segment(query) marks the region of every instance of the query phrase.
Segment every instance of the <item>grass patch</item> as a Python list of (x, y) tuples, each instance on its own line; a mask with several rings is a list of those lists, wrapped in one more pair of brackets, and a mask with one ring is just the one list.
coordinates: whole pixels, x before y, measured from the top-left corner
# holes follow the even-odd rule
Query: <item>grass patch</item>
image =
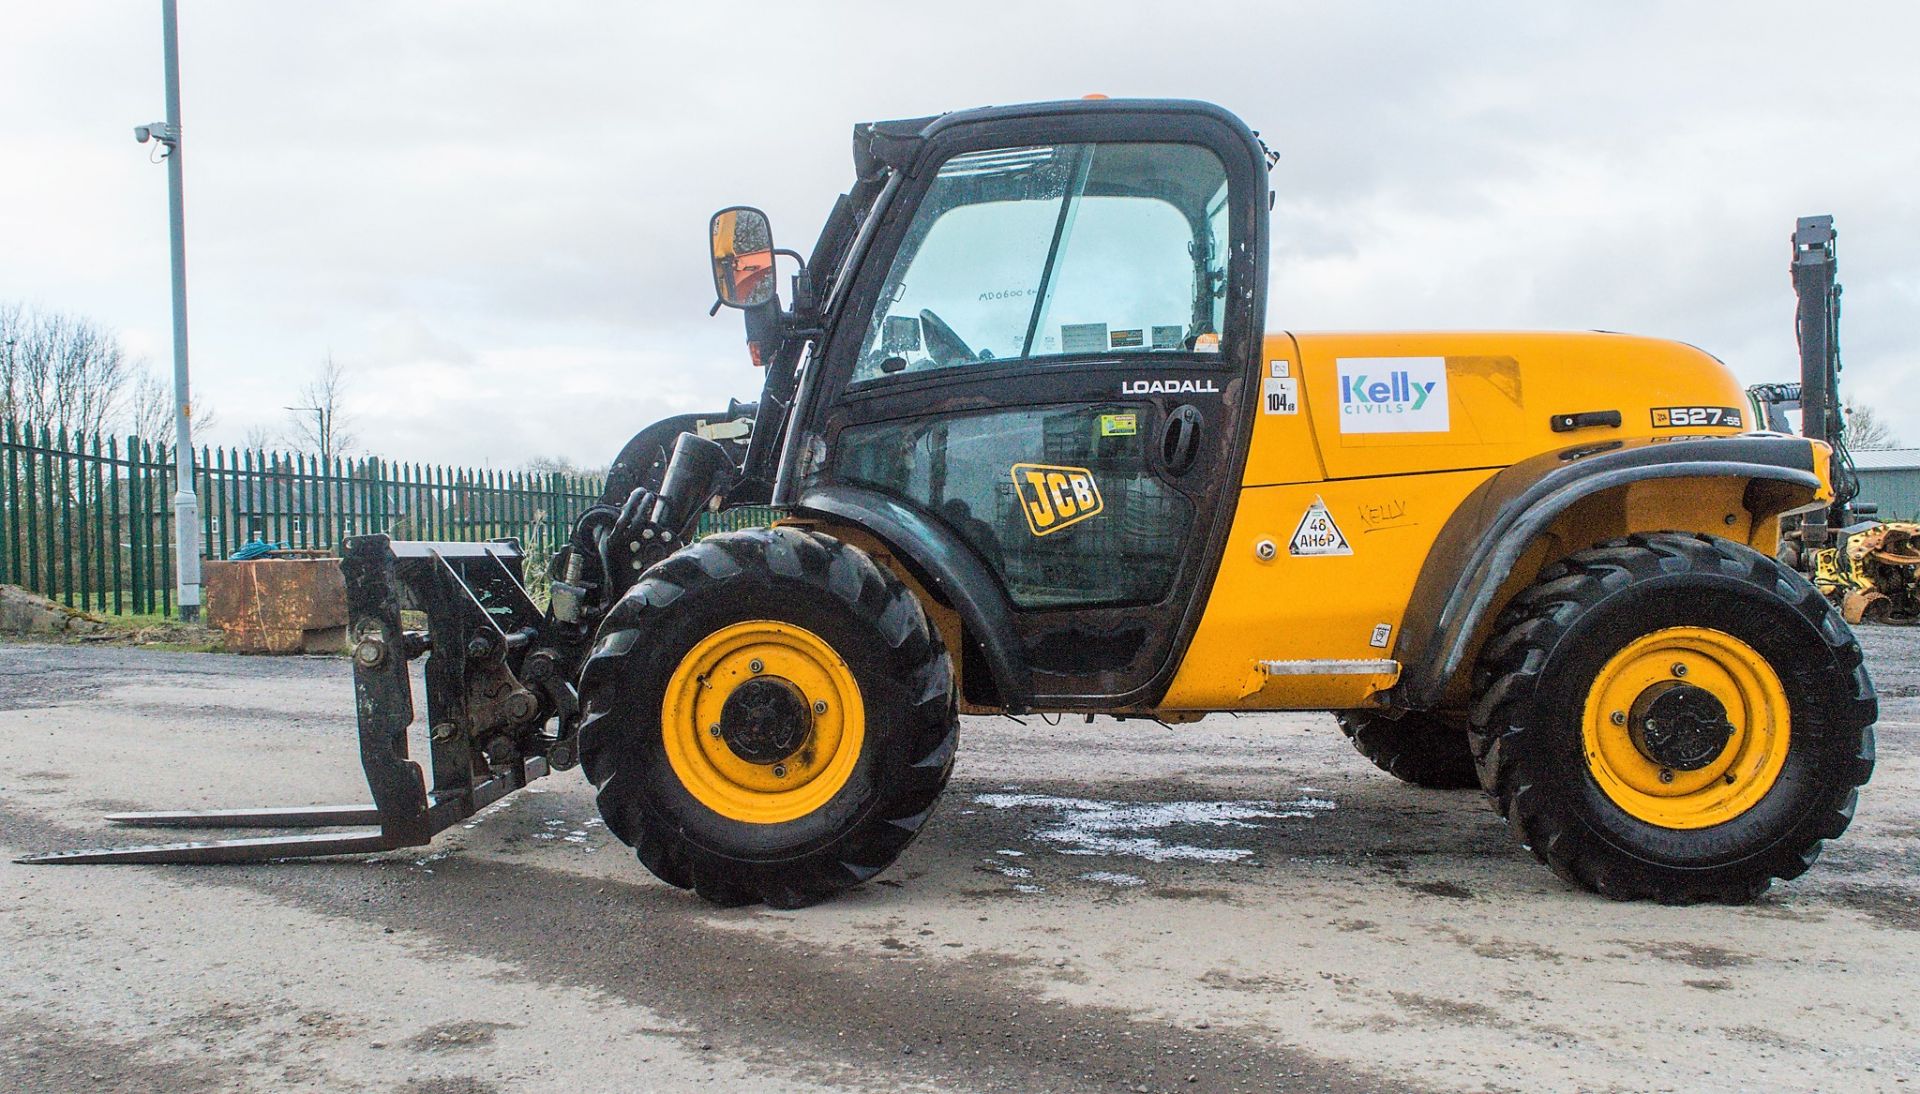
[(101, 644), (138, 647), (177, 652), (212, 653), (226, 652), (221, 632), (199, 623), (188, 623), (156, 613), (104, 616), (105, 629), (89, 634), (66, 636), (63, 640), (68, 644)]

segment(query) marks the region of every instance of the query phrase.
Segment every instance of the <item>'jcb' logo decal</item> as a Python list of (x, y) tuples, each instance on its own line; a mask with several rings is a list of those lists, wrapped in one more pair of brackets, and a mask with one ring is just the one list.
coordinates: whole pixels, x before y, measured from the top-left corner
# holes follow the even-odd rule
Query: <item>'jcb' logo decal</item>
[(1090, 471), (1083, 468), (1024, 463), (1012, 465), (1011, 472), (1029, 528), (1035, 536), (1044, 536), (1097, 515), (1104, 508), (1101, 495)]

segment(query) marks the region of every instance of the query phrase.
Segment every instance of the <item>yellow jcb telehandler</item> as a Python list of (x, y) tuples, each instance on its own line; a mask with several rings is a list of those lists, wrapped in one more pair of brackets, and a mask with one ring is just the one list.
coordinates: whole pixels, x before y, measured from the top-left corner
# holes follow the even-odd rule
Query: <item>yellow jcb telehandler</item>
[[(1271, 158), (1255, 134), (1226, 110), (1195, 102), (1099, 100), (1016, 105), (855, 127), (853, 185), (836, 203), (810, 256), (778, 248), (760, 211), (734, 206), (713, 219), (712, 256), (719, 303), (743, 310), (761, 398), (649, 426), (614, 461), (605, 494), (553, 558), (549, 607), (527, 598), (514, 544), (403, 543), (368, 534), (345, 545), (361, 744), (373, 806), (136, 816), (141, 823), (378, 826), (300, 836), (66, 853), (63, 861), (222, 861), (411, 846), (552, 768), (583, 765), (608, 826), (660, 878), (722, 904), (804, 905), (873, 878), (923, 830), (949, 777), (961, 713), (1074, 712), (1190, 722), (1217, 711), (1331, 710), (1362, 752), (1392, 774), (1427, 787), (1483, 787), (1520, 841), (1565, 879), (1615, 898), (1741, 902), (1805, 868), (1845, 828), (1872, 766), (1876, 702), (1855, 636), (1815, 588), (1773, 558), (1782, 517), (1832, 503), (1832, 451), (1815, 440), (1748, 433), (1743, 391), (1720, 361), (1690, 346), (1616, 334), (1455, 333), (1297, 334), (1265, 329)], [(408, 758), (409, 661), (424, 655), (432, 785)], [(692, 538), (704, 510), (770, 504), (784, 514), (773, 527)], [(426, 633), (402, 631), (402, 606), (427, 612)], [(785, 305), (772, 272), (783, 258), (794, 270)]]

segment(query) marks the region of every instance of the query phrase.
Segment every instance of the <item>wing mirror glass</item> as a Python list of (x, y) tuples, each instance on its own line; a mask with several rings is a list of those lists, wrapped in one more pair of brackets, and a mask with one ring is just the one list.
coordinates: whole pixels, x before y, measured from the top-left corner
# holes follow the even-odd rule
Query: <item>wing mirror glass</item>
[(731, 207), (714, 214), (710, 225), (713, 276), (717, 295), (721, 303), (734, 308), (754, 308), (772, 301), (776, 292), (775, 251), (768, 219), (762, 211), (751, 207)]

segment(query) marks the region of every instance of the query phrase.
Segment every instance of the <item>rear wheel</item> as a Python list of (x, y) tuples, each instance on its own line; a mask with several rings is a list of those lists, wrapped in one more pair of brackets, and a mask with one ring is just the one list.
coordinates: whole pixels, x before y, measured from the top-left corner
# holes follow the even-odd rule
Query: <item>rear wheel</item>
[(1430, 714), (1410, 713), (1396, 719), (1370, 712), (1338, 712), (1335, 720), (1360, 753), (1383, 770), (1410, 784), (1431, 789), (1476, 789), (1479, 785), (1465, 724)]
[(958, 732), (949, 656), (912, 593), (858, 549), (823, 535), (776, 527), (711, 536), (650, 568), (605, 619), (582, 677), (581, 757), (608, 826), (656, 876), (719, 904), (806, 905), (870, 878), (891, 863), (919, 832), (949, 776)]
[(1827, 601), (1797, 573), (1742, 545), (1705, 536), (1650, 534), (1613, 541), (1556, 563), (1510, 605), (1484, 651), (1470, 733), (1481, 779), (1518, 838), (1562, 877), (1610, 897), (1679, 903), (1749, 901), (1777, 879), (1797, 877), (1850, 822), (1859, 787), (1871, 775), (1876, 705), (1857, 641)]

